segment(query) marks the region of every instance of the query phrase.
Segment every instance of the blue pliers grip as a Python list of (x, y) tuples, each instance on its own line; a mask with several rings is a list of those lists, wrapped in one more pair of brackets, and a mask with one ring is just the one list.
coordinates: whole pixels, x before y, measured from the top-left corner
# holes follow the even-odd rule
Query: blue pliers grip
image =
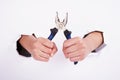
[(48, 38), (50, 40), (52, 40), (58, 31), (58, 29), (56, 28), (52, 28), (54, 29), (50, 29), (51, 33)]
[[(67, 39), (71, 39), (71, 34), (72, 32), (67, 30), (67, 28), (64, 32), (64, 34), (66, 38)], [(75, 61), (74, 64), (76, 65), (78, 62), (79, 61)]]

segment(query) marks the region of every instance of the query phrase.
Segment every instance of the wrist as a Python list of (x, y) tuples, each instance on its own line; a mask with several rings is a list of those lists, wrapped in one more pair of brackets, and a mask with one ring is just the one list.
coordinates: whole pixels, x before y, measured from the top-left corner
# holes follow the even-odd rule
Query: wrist
[(25, 49), (29, 49), (30, 45), (31, 47), (30, 43), (32, 43), (37, 39), (32, 35), (21, 35), (21, 37), (19, 41), (19, 42)]
[(104, 42), (103, 33), (99, 31), (94, 31), (92, 32), (91, 32), (86, 35), (85, 36), (83, 39), (87, 46), (89, 51), (92, 52), (96, 49), (101, 46), (101, 44), (105, 43)]
[(31, 53), (30, 48), (30, 43), (35, 40), (35, 39), (34, 35), (21, 35), (21, 36), (17, 41), (16, 45), (17, 49), (16, 49), (19, 54), (26, 57), (31, 57), (31, 55), (30, 51)]
[(83, 38), (83, 41), (85, 45), (87, 52), (88, 53), (90, 53), (94, 50), (93, 45), (91, 45), (88, 38)]

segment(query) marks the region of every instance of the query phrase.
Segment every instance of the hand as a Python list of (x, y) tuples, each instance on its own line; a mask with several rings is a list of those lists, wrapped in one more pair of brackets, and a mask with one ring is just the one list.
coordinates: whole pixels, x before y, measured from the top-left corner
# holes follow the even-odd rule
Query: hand
[(30, 53), (33, 57), (33, 58), (37, 60), (46, 62), (49, 61), (50, 57), (51, 57), (57, 52), (57, 48), (54, 42), (52, 42), (48, 39), (42, 37), (36, 38), (32, 36), (23, 36), (20, 41), (21, 43), (24, 47), (25, 48), (26, 48), (29, 53), (30, 51)]
[(31, 50), (32, 54), (32, 55), (36, 60), (45, 61), (45, 62), (49, 60), (50, 58), (51, 57), (56, 53), (57, 49), (57, 48), (54, 42), (51, 42), (50, 40), (40, 37), (41, 38), (37, 38), (34, 43), (31, 44), (32, 48), (31, 47), (32, 51)]
[(77, 37), (69, 39), (65, 41), (64, 40), (63, 46), (63, 50), (65, 57), (71, 59), (69, 60), (73, 62), (77, 61), (81, 61), (82, 60), (90, 53), (86, 44), (84, 40), (79, 38), (80, 37)]

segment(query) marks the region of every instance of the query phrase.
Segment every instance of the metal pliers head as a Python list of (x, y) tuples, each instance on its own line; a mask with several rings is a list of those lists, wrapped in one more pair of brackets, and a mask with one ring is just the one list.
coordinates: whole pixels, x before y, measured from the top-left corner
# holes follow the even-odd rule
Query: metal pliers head
[(64, 30), (66, 25), (68, 21), (68, 13), (66, 13), (66, 16), (61, 22), (58, 16), (58, 12), (56, 12), (56, 16), (55, 21), (57, 30), (58, 29), (63, 29)]

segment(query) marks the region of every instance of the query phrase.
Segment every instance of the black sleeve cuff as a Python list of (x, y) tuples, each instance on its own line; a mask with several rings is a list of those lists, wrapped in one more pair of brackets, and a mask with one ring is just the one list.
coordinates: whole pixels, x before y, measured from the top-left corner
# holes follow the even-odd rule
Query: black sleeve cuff
[(19, 55), (21, 55), (27, 57), (31, 57), (31, 55), (19, 42), (20, 38), (19, 41), (18, 39), (16, 45), (17, 43), (17, 49), (16, 49)]
[[(19, 55), (21, 55), (27, 57), (31, 57), (31, 55), (19, 42), (21, 38), (17, 40), (16, 45), (17, 49), (16, 49)], [(33, 33), (32, 35), (35, 37), (35, 35)]]

